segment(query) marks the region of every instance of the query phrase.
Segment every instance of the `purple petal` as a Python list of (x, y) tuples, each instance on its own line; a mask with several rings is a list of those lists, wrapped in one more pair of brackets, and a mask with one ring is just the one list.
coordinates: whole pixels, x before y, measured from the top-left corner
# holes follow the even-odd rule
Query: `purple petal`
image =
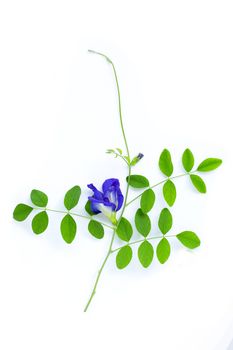
[(98, 200), (103, 200), (103, 193), (98, 190), (97, 189), (93, 184), (90, 184), (86, 186), (91, 189), (94, 193), (93, 197), (97, 199)]
[(90, 201), (91, 206), (91, 210), (95, 213), (99, 213), (103, 211), (103, 206), (106, 207), (111, 211), (115, 211), (116, 207), (114, 203), (111, 203), (107, 200), (99, 200), (93, 197), (88, 197), (88, 198)]
[(110, 188), (115, 187), (120, 187), (120, 184), (118, 179), (112, 178), (110, 179), (105, 180), (102, 186), (103, 191), (104, 193), (108, 191)]

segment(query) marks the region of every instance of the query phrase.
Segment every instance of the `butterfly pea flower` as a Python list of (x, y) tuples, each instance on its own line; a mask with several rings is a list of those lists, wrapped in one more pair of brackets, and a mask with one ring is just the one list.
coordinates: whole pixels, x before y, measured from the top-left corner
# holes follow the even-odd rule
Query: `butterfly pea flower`
[(108, 217), (115, 226), (117, 222), (116, 217), (116, 212), (121, 209), (123, 202), (124, 198), (120, 189), (120, 184), (118, 179), (111, 178), (106, 180), (105, 180), (102, 186), (102, 192), (100, 191), (92, 184), (87, 185), (93, 192), (93, 196), (89, 196), (90, 205), (91, 209), (95, 214), (102, 213), (107, 217)]

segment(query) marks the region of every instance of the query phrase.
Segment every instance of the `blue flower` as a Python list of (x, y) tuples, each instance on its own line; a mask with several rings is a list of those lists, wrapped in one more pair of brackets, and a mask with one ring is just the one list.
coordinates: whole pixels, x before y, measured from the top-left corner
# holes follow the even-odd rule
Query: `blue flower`
[(120, 189), (120, 184), (118, 179), (111, 178), (104, 181), (102, 188), (102, 192), (100, 191), (92, 184), (86, 185), (94, 192), (93, 196), (89, 196), (88, 198), (90, 201), (92, 211), (97, 214), (102, 212), (106, 216), (110, 219), (113, 224), (117, 223), (116, 217), (116, 213), (122, 206), (124, 198)]

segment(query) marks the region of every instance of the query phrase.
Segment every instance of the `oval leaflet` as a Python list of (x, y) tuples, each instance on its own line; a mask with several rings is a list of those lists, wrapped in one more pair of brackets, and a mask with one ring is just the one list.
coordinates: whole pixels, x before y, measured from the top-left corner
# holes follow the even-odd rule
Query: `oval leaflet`
[(150, 219), (148, 215), (144, 213), (143, 212), (141, 209), (138, 209), (135, 215), (135, 225), (139, 233), (141, 234), (145, 237), (150, 233), (151, 229), (151, 223)]
[(141, 197), (140, 203), (141, 209), (144, 213), (148, 213), (153, 207), (155, 202), (155, 194), (153, 190), (151, 189), (146, 189), (148, 190), (144, 191)]
[(92, 235), (93, 236), (98, 239), (100, 239), (104, 237), (104, 229), (102, 225), (102, 224), (95, 220), (91, 220), (88, 225), (88, 229), (89, 231)]
[(116, 264), (119, 269), (122, 269), (126, 267), (130, 262), (132, 258), (132, 253), (133, 255), (132, 248), (130, 246), (126, 245), (127, 246), (122, 247), (118, 252), (116, 256)]

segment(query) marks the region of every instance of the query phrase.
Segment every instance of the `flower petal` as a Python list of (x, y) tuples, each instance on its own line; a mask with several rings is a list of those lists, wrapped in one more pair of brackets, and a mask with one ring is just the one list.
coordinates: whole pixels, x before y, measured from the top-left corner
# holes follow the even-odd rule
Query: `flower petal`
[(111, 179), (106, 180), (103, 184), (102, 189), (103, 187), (104, 197), (109, 199), (110, 202), (115, 204), (116, 209), (114, 210), (118, 211), (122, 206), (124, 198), (120, 189), (120, 184), (118, 179), (111, 178)]
[(105, 180), (102, 186), (102, 187), (104, 193), (108, 191), (112, 186), (115, 187), (120, 187), (120, 185), (119, 180), (114, 178), (110, 178), (110, 179)]
[(92, 197), (88, 197), (89, 201), (90, 199), (91, 206), (91, 210), (95, 213), (99, 213), (101, 212), (108, 217), (111, 216), (112, 212), (115, 211), (116, 207), (114, 203), (110, 203), (107, 199), (107, 201), (95, 199), (92, 195)]
[(103, 197), (103, 193), (98, 190), (97, 189), (93, 184), (90, 184), (86, 186), (91, 189), (94, 193), (93, 197), (97, 199), (98, 200), (103, 200), (104, 196)]

